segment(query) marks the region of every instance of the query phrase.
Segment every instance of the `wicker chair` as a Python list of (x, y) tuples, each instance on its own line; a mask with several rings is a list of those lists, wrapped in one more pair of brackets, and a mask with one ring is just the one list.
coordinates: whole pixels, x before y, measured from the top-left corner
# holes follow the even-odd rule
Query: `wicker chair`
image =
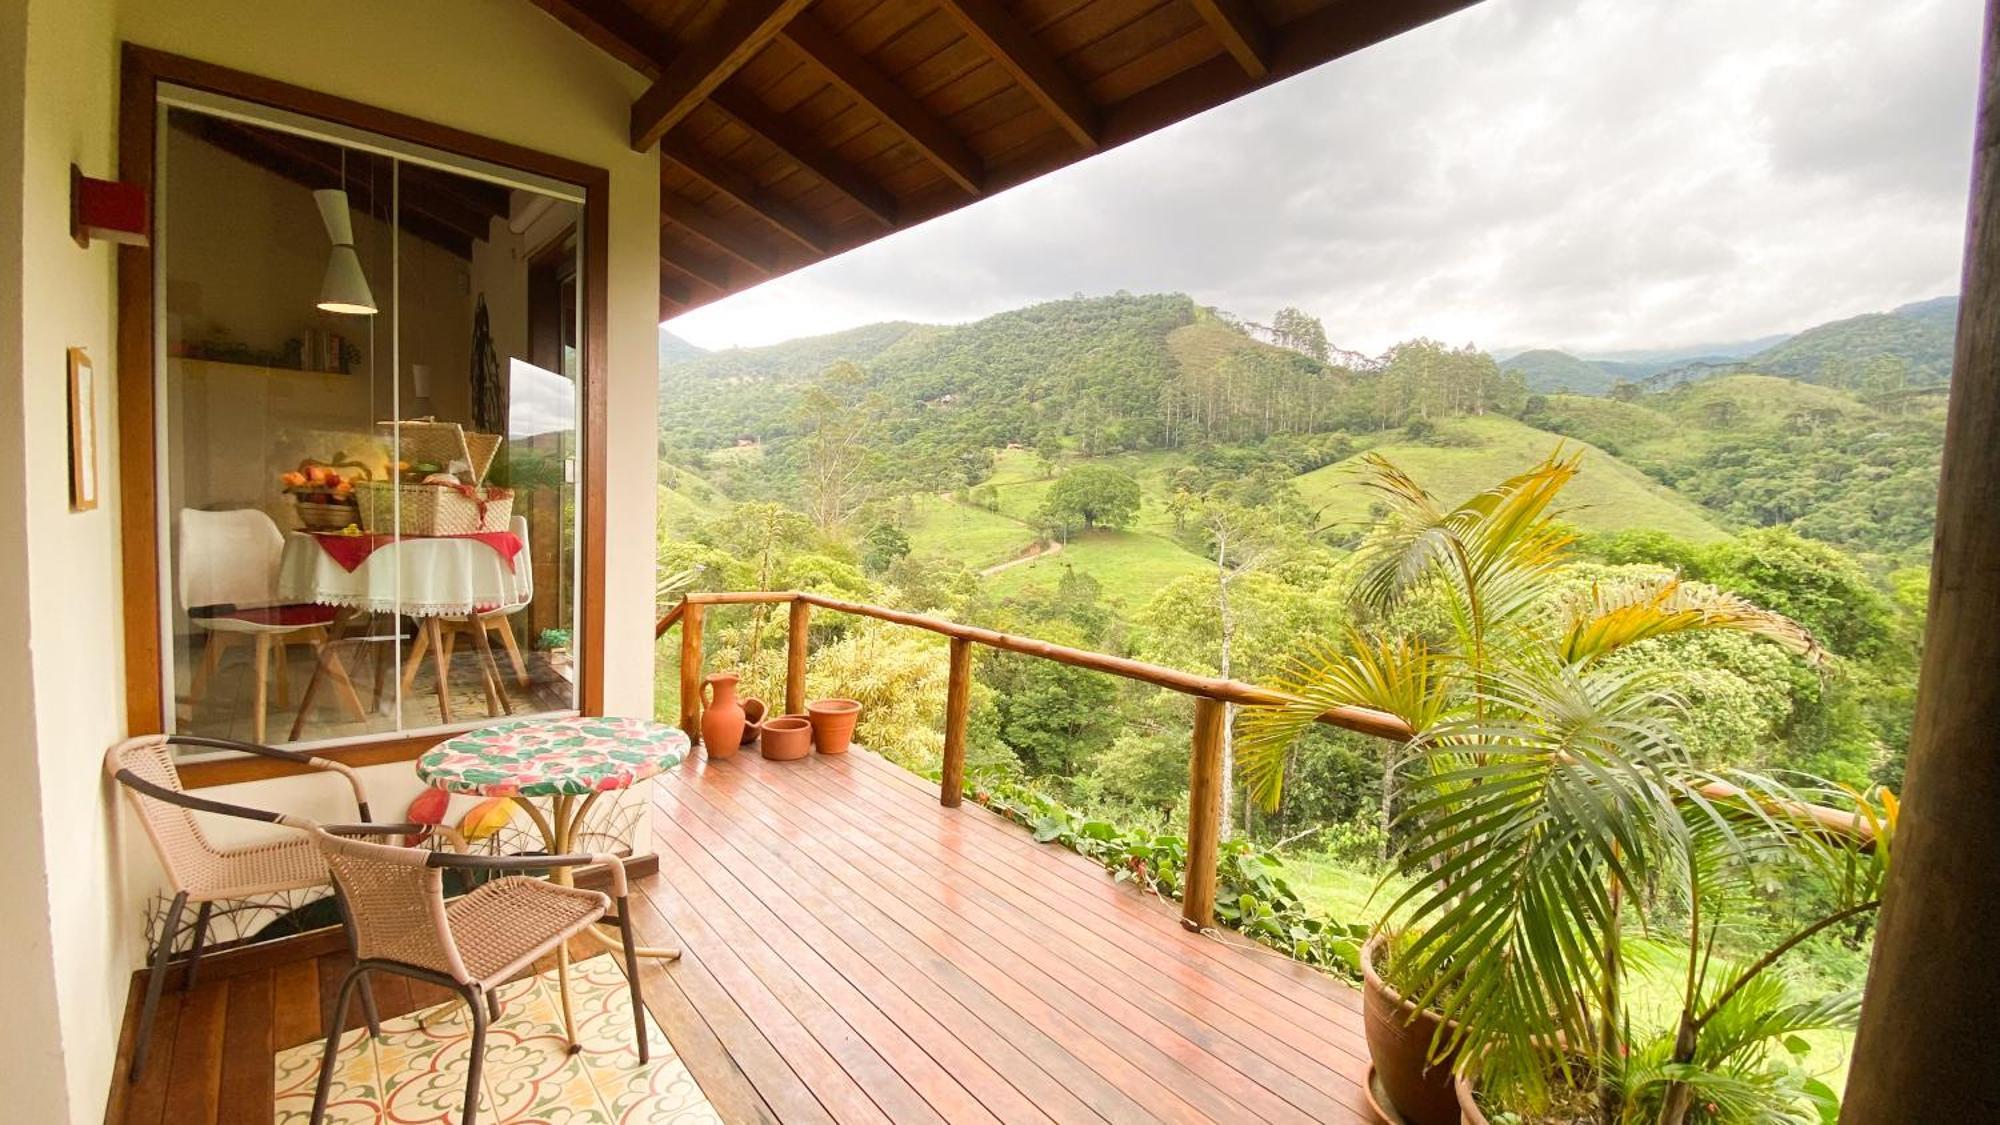
[[(640, 1063), (650, 1059), (623, 864), (616, 855), (484, 856), (452, 854), (364, 841), (352, 837), (388, 831), (421, 830), (421, 826), (355, 825), (316, 829), (313, 836), (328, 862), (356, 938), (357, 961), (342, 982), (321, 1065), (310, 1125), (319, 1125), (323, 1118), (352, 989), (369, 971), (393, 972), (451, 989), (467, 1001), (474, 1027), (462, 1116), (464, 1125), (475, 1123), (488, 1017), (499, 1018), (496, 987), (599, 920), (611, 920), (621, 930)], [(518, 873), (602, 863), (610, 872), (612, 895), (558, 885)], [(502, 874), (458, 898), (444, 898), (444, 870)], [(618, 905), (616, 918), (606, 917), (613, 897)]]
[[(119, 782), (138, 813), (175, 894), (150, 957), (148, 984), (128, 1079), (135, 1081), (142, 1075), (151, 1029), (182, 914), (190, 902), (197, 904), (193, 941), (182, 984), (183, 992), (194, 986), (212, 906), (216, 902), (328, 885), (331, 876), (317, 846), (306, 836), (237, 848), (220, 848), (209, 840), (191, 812), (201, 811), (261, 822), (302, 827), (305, 823), (278, 813), (195, 797), (183, 790), (170, 748), (176, 745), (220, 749), (286, 761), (343, 775), (351, 785), (359, 818), (366, 821), (370, 814), (360, 779), (351, 768), (328, 759), (243, 742), (199, 736), (154, 734), (132, 738), (109, 749), (105, 759), (106, 772)], [(363, 1003), (371, 1028), (378, 1026), (372, 993), (364, 988)]]

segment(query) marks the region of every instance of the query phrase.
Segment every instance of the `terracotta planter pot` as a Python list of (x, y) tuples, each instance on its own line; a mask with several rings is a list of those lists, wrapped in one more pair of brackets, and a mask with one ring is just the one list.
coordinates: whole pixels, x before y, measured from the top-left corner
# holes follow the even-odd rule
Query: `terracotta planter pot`
[(847, 752), (861, 709), (860, 702), (849, 699), (828, 699), (808, 702), (808, 710), (815, 746), (821, 754), (833, 755)]
[(745, 715), (745, 726), (740, 744), (741, 748), (747, 748), (758, 743), (761, 733), (763, 721), (767, 714), (767, 705), (760, 699), (749, 697), (743, 700), (741, 705)]
[(1380, 978), (1374, 963), (1384, 940), (1379, 934), (1364, 945), (1361, 959), (1364, 977), (1364, 1031), (1377, 1079), (1401, 1119), (1411, 1125), (1455, 1125), (1461, 1117), (1451, 1069), (1452, 1056), (1435, 1063), (1428, 1060), (1429, 1049), (1442, 1021), (1432, 1011), (1418, 1011)]
[(704, 679), (702, 690), (703, 710), (700, 723), (703, 748), (711, 759), (726, 759), (734, 756), (742, 742), (746, 723), (744, 710), (737, 700), (736, 687), (739, 677), (732, 673), (714, 673)]
[(813, 728), (807, 717), (799, 715), (780, 715), (764, 721), (759, 753), (766, 759), (777, 761), (790, 761), (805, 758), (812, 750)]

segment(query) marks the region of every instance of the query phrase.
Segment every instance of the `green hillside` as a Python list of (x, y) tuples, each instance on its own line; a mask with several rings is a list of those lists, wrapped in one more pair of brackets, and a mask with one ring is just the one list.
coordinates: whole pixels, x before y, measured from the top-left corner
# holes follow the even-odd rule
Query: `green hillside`
[(1589, 395), (1606, 394), (1622, 377), (1597, 364), (1558, 350), (1539, 349), (1522, 353), (1504, 361), (1501, 366), (1504, 371), (1517, 373), (1523, 377), (1529, 390), (1539, 393), (1571, 392)]
[(1748, 370), (1795, 377), (1811, 382), (1836, 386), (1886, 390), (1906, 385), (1940, 384), (1949, 381), (1954, 335), (1953, 324), (1941, 322), (1933, 308), (1926, 314), (1919, 305), (1921, 315), (1909, 316), (1887, 313), (1866, 314), (1813, 327), (1744, 361)]
[(1135, 611), (1176, 578), (1209, 570), (1212, 565), (1167, 539), (1145, 532), (1094, 530), (1076, 536), (1058, 552), (1044, 555), (994, 574), (987, 581), (988, 590), (1002, 597), (1017, 595), (1031, 588), (1052, 589), (1060, 582), (1066, 567), (1091, 576), (1101, 585), (1105, 597), (1117, 610)]
[[(1419, 443), (1398, 438), (1371, 450), (1391, 460), (1445, 502), (1455, 502), (1535, 464), (1564, 439), (1508, 418), (1489, 415), (1446, 423), (1437, 439)], [(1657, 529), (1694, 541), (1720, 539), (1726, 532), (1698, 508), (1596, 446), (1571, 440), (1585, 454), (1582, 470), (1564, 498), (1576, 507), (1564, 518), (1587, 530)], [(1359, 455), (1301, 476), (1297, 482), (1302, 497), (1321, 510), (1320, 522), (1359, 529), (1372, 523), (1373, 494), (1359, 483)]]
[(926, 495), (913, 498), (914, 512), (903, 529), (910, 536), (914, 554), (952, 558), (974, 568), (984, 568), (1019, 556), (1034, 545), (1038, 536), (1030, 526), (1012, 518), (937, 495)]

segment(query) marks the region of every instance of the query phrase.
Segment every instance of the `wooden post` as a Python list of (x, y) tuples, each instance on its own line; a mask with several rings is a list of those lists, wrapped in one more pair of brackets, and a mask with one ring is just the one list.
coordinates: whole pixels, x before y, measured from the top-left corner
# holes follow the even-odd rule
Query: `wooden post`
[(806, 677), (809, 637), (810, 604), (799, 599), (790, 603), (788, 634), (787, 669), (785, 696), (785, 714), (805, 714)]
[(1841, 1119), (1848, 1123), (2000, 1121), (2000, 1038), (1992, 1024), (2000, 1005), (2000, 906), (2000, 790), (2000, 0), (1987, 3), (1971, 200), (1933, 553), (1928, 621), (1894, 857), (1875, 945)]
[(700, 693), (703, 660), (702, 653), (702, 628), (704, 607), (698, 603), (688, 603), (681, 618), (680, 679), (680, 727), (693, 744), (699, 744), (702, 707)]
[(1193, 931), (1212, 927), (1214, 920), (1221, 806), (1222, 739), (1226, 710), (1224, 702), (1199, 696), (1195, 701), (1194, 722), (1190, 768), (1188, 845), (1183, 893), (1183, 925)]
[(970, 697), (972, 641), (955, 637), (950, 640), (949, 672), (940, 794), (941, 804), (946, 807), (957, 807), (962, 799), (965, 771), (965, 748)]

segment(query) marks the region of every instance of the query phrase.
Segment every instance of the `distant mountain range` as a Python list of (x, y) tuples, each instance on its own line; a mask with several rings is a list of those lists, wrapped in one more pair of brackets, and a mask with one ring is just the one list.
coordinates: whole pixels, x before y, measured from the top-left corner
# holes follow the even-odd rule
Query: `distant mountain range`
[(1886, 313), (1870, 313), (1821, 324), (1792, 335), (1666, 351), (1609, 353), (1584, 357), (1553, 349), (1535, 349), (1503, 359), (1502, 368), (1520, 373), (1532, 391), (1604, 395), (1621, 382), (1640, 382), (1655, 391), (1721, 373), (1756, 372), (1779, 375), (1823, 385), (1881, 388), (1932, 386), (1948, 382), (1959, 298), (1943, 296), (1901, 306)]

